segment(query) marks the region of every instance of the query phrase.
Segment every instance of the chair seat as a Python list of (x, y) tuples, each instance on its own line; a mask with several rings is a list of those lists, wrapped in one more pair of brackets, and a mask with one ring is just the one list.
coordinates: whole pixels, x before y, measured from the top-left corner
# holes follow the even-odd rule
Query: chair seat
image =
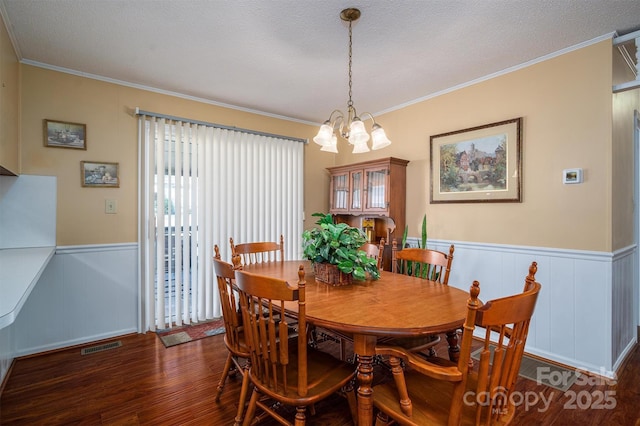
[[(291, 369), (287, 379), (287, 387), (291, 389), (289, 402), (284, 402), (293, 405), (309, 405), (314, 403), (339, 390), (355, 377), (356, 370), (354, 365), (341, 361), (326, 353), (312, 348), (307, 348), (307, 370), (308, 392), (306, 397), (301, 397), (296, 394), (298, 377), (297, 370)], [(251, 368), (249, 373), (253, 383), (260, 391), (267, 396), (283, 400), (283, 392), (281, 388), (277, 394), (272, 385), (265, 383), (258, 378), (251, 374)], [(298, 358), (296, 353), (292, 351), (289, 356), (289, 363), (295, 366), (298, 362)], [(284, 399), (288, 398), (285, 394)]]
[[(393, 419), (402, 425), (447, 425), (449, 420), (450, 403), (451, 403), (454, 383), (435, 379), (413, 371), (405, 371), (405, 378), (413, 410), (411, 418), (405, 415), (399, 416), (399, 406), (398, 393), (393, 381), (376, 386), (374, 390), (374, 404), (383, 411), (393, 415)], [(466, 396), (461, 419), (461, 425), (476, 425), (476, 397), (477, 375), (472, 373), (468, 377), (466, 388), (468, 392)], [(508, 411), (491, 423), (497, 425), (508, 424), (516, 413), (513, 404), (509, 404)], [(456, 365), (447, 360), (439, 358), (438, 364), (445, 365)], [(483, 420), (478, 424), (486, 424), (486, 410), (483, 410)], [(390, 407), (389, 411), (384, 407)]]
[(228, 340), (226, 333), (225, 332), (224, 339), (224, 343), (228, 351), (232, 353), (234, 356), (244, 358), (249, 358), (250, 354), (249, 350), (245, 342), (244, 334), (241, 330), (238, 334), (238, 340), (237, 345), (232, 345)]

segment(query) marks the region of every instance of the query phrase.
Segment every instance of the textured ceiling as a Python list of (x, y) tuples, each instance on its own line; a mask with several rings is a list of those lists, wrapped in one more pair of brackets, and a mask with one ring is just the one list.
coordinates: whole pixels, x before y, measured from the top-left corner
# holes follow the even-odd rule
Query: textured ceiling
[(377, 113), (391, 109), (613, 33), (623, 34), (640, 29), (640, 0), (420, 0), (388, 1), (294, 0), (0, 0), (0, 9), (23, 62), (180, 94), (311, 123), (323, 122), (334, 108), (345, 109), (348, 96), (348, 24), (340, 20), (339, 12), (346, 7), (358, 7), (363, 15), (353, 26), (353, 99), (358, 112)]

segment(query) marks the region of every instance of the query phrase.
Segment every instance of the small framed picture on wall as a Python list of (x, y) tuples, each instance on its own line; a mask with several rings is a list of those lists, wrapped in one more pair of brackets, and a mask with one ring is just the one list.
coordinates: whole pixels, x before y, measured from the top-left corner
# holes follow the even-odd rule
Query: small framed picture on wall
[(119, 163), (88, 161), (81, 161), (81, 183), (83, 187), (111, 187), (118, 188), (120, 183), (119, 176)]
[(65, 148), (86, 150), (86, 125), (84, 124), (58, 121), (45, 119), (43, 132), (44, 136), (44, 146), (49, 147)]

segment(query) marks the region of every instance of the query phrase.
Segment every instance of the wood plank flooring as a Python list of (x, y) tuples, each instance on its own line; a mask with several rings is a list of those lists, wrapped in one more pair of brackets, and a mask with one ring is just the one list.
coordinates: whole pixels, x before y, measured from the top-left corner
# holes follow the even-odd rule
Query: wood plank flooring
[[(220, 402), (214, 402), (215, 391), (226, 356), (222, 334), (166, 349), (154, 333), (121, 337), (122, 347), (82, 356), (79, 347), (16, 360), (0, 399), (0, 425), (229, 425), (233, 423), (240, 386), (239, 377), (228, 380)], [(607, 425), (640, 426), (640, 349), (636, 347), (624, 365), (616, 384), (574, 384), (567, 394), (522, 378), (518, 380), (517, 391), (530, 398), (531, 406), (519, 406), (514, 425)], [(348, 406), (342, 398), (336, 397), (330, 401), (317, 407), (317, 414), (309, 419), (309, 425), (338, 426), (351, 424)], [(611, 406), (602, 398), (607, 390), (616, 407), (597, 409), (598, 404)], [(541, 396), (553, 402), (545, 409)], [(266, 420), (263, 424), (274, 425), (273, 421)]]

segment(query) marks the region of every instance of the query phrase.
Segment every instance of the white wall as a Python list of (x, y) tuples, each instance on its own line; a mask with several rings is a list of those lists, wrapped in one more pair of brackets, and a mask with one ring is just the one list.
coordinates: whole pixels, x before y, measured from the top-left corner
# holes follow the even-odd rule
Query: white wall
[(23, 175), (16, 177), (0, 176), (0, 249), (13, 248), (55, 246), (56, 232), (56, 205), (57, 183), (56, 177), (46, 176)]

